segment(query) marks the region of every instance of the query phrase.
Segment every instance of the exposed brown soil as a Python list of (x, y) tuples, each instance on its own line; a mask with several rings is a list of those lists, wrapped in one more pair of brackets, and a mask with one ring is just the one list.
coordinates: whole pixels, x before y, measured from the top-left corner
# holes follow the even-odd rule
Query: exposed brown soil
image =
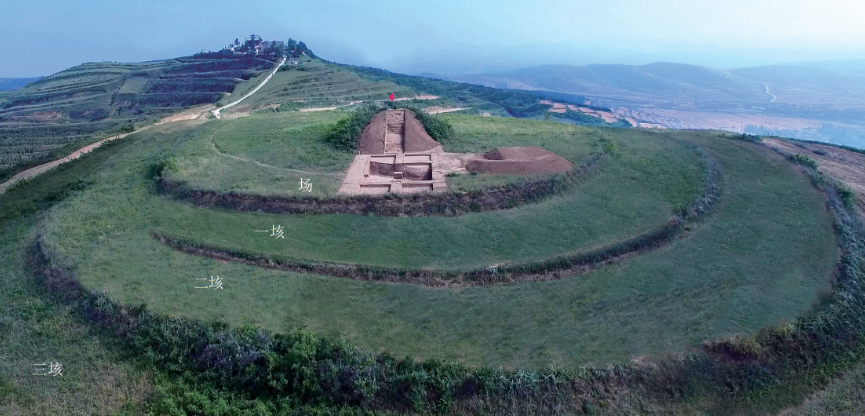
[(840, 181), (855, 192), (857, 197), (857, 205), (861, 212), (865, 212), (865, 154), (855, 152), (834, 146), (814, 143), (795, 142), (774, 138), (764, 138), (763, 143), (781, 153), (785, 155), (791, 155), (795, 154), (807, 156), (816, 161), (820, 171)]
[(357, 151), (361, 154), (381, 154), (385, 153), (384, 140), (387, 130), (386, 112), (384, 111), (375, 115), (364, 129), (357, 143)]
[(431, 138), (422, 125), (411, 111), (402, 109), (382, 111), (373, 117), (362, 133), (358, 141), (357, 147), (359, 154), (378, 154), (408, 152), (421, 152), (431, 150), (441, 145)]
[(483, 158), (469, 159), (466, 163), (466, 169), (471, 172), (502, 174), (540, 174), (572, 171), (573, 166), (569, 161), (560, 156), (539, 147), (505, 147), (495, 149), (485, 154)]

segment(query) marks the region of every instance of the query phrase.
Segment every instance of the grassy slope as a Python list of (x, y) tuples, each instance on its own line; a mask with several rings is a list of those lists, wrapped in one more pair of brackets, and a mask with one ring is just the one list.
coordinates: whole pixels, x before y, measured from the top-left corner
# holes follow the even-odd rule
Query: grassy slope
[[(466, 215), (458, 218), (384, 218), (347, 215), (309, 216), (279, 215), (222, 211), (204, 211), (161, 199), (152, 223), (163, 233), (220, 246), (296, 259), (360, 263), (401, 267), (431, 267), (440, 269), (475, 268), (508, 261), (515, 262), (544, 259), (566, 252), (611, 243), (662, 224), (672, 215), (671, 206), (683, 205), (694, 198), (699, 189), (702, 176), (695, 152), (668, 141), (631, 140), (622, 143), (623, 153), (576, 192), (553, 198), (538, 205), (498, 212)], [(560, 141), (559, 148), (571, 148), (565, 155), (577, 161), (595, 150), (596, 140), (592, 132), (554, 123), (549, 130), (556, 133), (557, 128), (569, 134), (546, 134), (542, 131), (532, 138), (523, 137), (524, 142), (539, 144)], [(282, 245), (251, 230), (269, 228), (274, 224), (280, 224), (290, 232), (290, 241)], [(519, 137), (527, 129), (516, 121), (503, 128)], [(668, 178), (669, 190), (651, 189), (658, 176)], [(296, 189), (297, 178), (287, 185)], [(691, 163), (674, 163), (677, 158)], [(280, 151), (286, 154), (293, 152), (290, 148)]]
[(822, 391), (815, 394), (804, 403), (786, 414), (786, 416), (840, 416), (865, 414), (865, 363), (861, 363), (846, 372)]
[[(0, 198), (0, 279), (0, 362), (0, 415), (40, 415), (51, 414), (77, 415), (130, 414), (140, 414), (141, 402), (152, 390), (149, 372), (134, 368), (130, 362), (122, 360), (115, 351), (111, 350), (103, 338), (92, 333), (89, 325), (71, 314), (68, 307), (60, 306), (46, 297), (44, 291), (35, 284), (26, 264), (26, 249), (38, 230), (36, 212), (70, 194), (69, 188), (76, 188), (112, 154), (123, 151), (125, 143), (101, 149), (74, 162), (66, 164), (29, 182), (24, 189), (9, 192)], [(33, 364), (47, 361), (60, 362), (63, 366), (62, 377), (43, 377), (31, 375), (35, 368)]]
[(286, 196), (299, 195), (299, 181), (301, 177), (310, 179), (313, 192), (304, 194), (315, 196), (328, 196), (336, 194), (343, 177), (341, 172), (348, 166), (352, 157), (351, 153), (337, 152), (320, 140), (329, 126), (344, 115), (340, 112), (290, 112), (273, 115), (256, 115), (239, 119), (213, 122), (193, 138), (183, 141), (171, 158), (171, 168), (165, 173), (169, 178), (186, 182), (189, 186), (198, 189), (210, 189), (228, 192)]
[[(385, 100), (388, 93), (394, 93), (396, 97), (412, 97), (416, 95), (411, 89), (386, 81), (370, 81), (335, 65), (316, 60), (302, 62), (299, 66), (285, 66), (264, 86), (256, 94), (245, 100), (238, 106), (249, 106), (255, 108), (270, 104), (285, 104), (290, 108), (326, 107), (346, 104), (351, 101)], [(261, 80), (251, 80), (237, 86), (231, 95), (220, 100), (223, 105), (235, 100), (245, 91), (251, 90)]]
[[(627, 359), (636, 355), (680, 349), (717, 336), (750, 331), (805, 311), (816, 298), (815, 292), (825, 287), (836, 257), (830, 224), (819, 197), (793, 166), (760, 153), (752, 144), (716, 139), (693, 139), (708, 147), (724, 168), (726, 182), (718, 213), (687, 238), (665, 248), (583, 276), (545, 283), (447, 289), (368, 283), (318, 276), (276, 272), (185, 255), (164, 247), (149, 237), (151, 224), (160, 224), (167, 231), (192, 231), (204, 235), (237, 230), (233, 237), (256, 236), (263, 245), (275, 242), (251, 230), (270, 226), (275, 216), (203, 210), (152, 197), (151, 185), (141, 184), (151, 164), (168, 153), (187, 133), (175, 124), (176, 132), (155, 130), (122, 157), (107, 165), (92, 189), (51, 214), (48, 230), (51, 246), (63, 259), (76, 265), (86, 286), (100, 288), (128, 304), (147, 303), (152, 309), (234, 324), (253, 324), (280, 331), (304, 324), (320, 333), (344, 337), (363, 348), (429, 357), (453, 358), (495, 366), (565, 367)], [(350, 220), (376, 222), (375, 232), (364, 231), (334, 215), (312, 218), (282, 216), (279, 220), (286, 229), (286, 245), (294, 246), (296, 233), (371, 236), (405, 226), (401, 233), (423, 231), (426, 223), (397, 219), (359, 218)], [(349, 252), (363, 245), (344, 238), (342, 245), (309, 247), (319, 255)], [(225, 282), (225, 291), (196, 290), (197, 279), (219, 274)], [(447, 266), (464, 254), (438, 247), (427, 257)], [(660, 142), (656, 133), (634, 132), (634, 146)], [(485, 216), (467, 216), (455, 219), (418, 219), (423, 220), (478, 221)], [(698, 132), (667, 133), (690, 139)], [(632, 172), (617, 172), (617, 180), (626, 180)], [(493, 214), (519, 216), (520, 209)], [(598, 191), (607, 196), (609, 191), (599, 180)], [(541, 230), (542, 235), (554, 231), (558, 225)], [(511, 236), (494, 244), (523, 238)], [(392, 261), (382, 254), (379, 261)]]

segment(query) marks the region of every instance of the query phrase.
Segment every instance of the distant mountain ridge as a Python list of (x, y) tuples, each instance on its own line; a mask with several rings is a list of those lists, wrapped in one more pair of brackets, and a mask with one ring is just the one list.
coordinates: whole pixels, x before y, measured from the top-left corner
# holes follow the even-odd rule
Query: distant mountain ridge
[(664, 62), (641, 65), (588, 65), (584, 66), (550, 65), (531, 67), (498, 74), (482, 74), (451, 76), (439, 75), (444, 79), (504, 88), (545, 90), (584, 96), (610, 106), (648, 107), (704, 111), (743, 112), (791, 117), (817, 118), (844, 122), (865, 123), (865, 61), (789, 64), (721, 70), (694, 65)]
[(33, 77), (31, 78), (0, 78), (0, 91), (6, 91), (19, 89), (24, 87), (29, 83), (39, 80), (44, 77)]

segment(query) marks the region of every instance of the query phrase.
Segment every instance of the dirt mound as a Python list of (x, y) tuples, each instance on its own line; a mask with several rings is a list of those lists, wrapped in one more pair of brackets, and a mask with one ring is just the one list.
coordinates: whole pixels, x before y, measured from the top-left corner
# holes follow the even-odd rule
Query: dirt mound
[(357, 149), (360, 154), (377, 154), (415, 152), (421, 152), (431, 150), (441, 145), (429, 136), (425, 130), (423, 125), (418, 121), (413, 112), (402, 109), (383, 111), (375, 115), (364, 129), (358, 142)]
[(471, 172), (488, 173), (538, 174), (565, 172), (571, 171), (573, 166), (569, 161), (553, 153), (538, 147), (507, 147), (503, 148), (497, 148), (487, 153), (481, 158), (470, 159), (466, 164), (466, 169)]
[(418, 121), (414, 113), (403, 109), (405, 122), (404, 125), (404, 152), (421, 152), (431, 150), (441, 145), (440, 143), (433, 139), (426, 131), (422, 123)]

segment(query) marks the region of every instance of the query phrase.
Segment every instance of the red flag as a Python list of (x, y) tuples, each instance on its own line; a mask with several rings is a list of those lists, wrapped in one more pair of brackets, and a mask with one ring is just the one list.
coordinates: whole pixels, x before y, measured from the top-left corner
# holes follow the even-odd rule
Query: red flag
[(395, 97), (394, 99), (394, 93), (390, 93), (389, 95), (389, 99), (390, 101), (394, 101)]

